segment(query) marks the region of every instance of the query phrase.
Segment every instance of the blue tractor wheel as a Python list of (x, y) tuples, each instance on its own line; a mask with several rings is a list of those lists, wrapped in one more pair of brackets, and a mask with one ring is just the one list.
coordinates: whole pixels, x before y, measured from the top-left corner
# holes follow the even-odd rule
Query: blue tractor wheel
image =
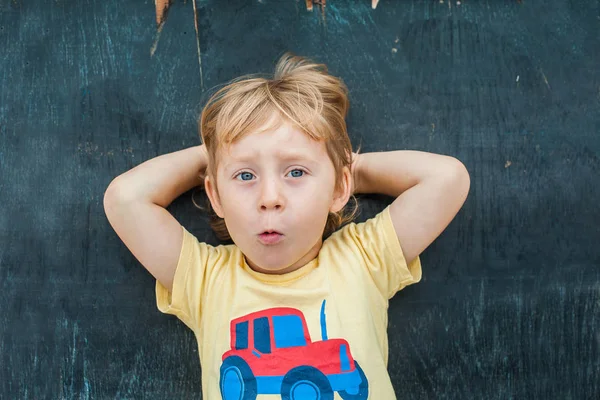
[(315, 368), (308, 366), (302, 366), (290, 370), (284, 377), (281, 388), (281, 392), (282, 400), (334, 400), (333, 391), (328, 379), (324, 374)]
[(230, 356), (223, 361), (220, 370), (220, 387), (221, 395), (223, 400), (255, 400), (257, 396), (257, 385), (256, 378), (247, 363), (241, 358), (237, 356)]
[(362, 369), (356, 360), (355, 362), (354, 360), (356, 369), (358, 372), (361, 379), (361, 382), (358, 388), (358, 392), (353, 391), (354, 395), (344, 390), (338, 392), (342, 399), (347, 400), (364, 400), (368, 399), (368, 381)]

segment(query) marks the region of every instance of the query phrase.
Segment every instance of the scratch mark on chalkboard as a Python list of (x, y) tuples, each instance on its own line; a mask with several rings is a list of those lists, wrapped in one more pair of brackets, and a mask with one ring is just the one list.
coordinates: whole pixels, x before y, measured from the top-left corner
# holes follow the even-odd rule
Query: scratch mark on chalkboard
[(75, 369), (77, 349), (76, 336), (77, 336), (78, 328), (77, 323), (74, 323), (73, 328), (72, 338), (71, 371), (71, 393), (73, 393), (73, 385), (75, 380), (73, 378), (75, 373)]
[(91, 230), (92, 226), (91, 217), (91, 205), (92, 204), (88, 203), (87, 208), (87, 214), (86, 223), (87, 227), (85, 237), (85, 249), (86, 247), (84, 258), (85, 258), (84, 263), (85, 267), (84, 278), (83, 282), (88, 283), (89, 265), (89, 255), (92, 251), (89, 249), (91, 242)]
[(84, 379), (84, 391), (83, 395), (84, 395), (83, 399), (90, 399), (90, 385), (88, 380), (85, 376)]
[[(157, 48), (165, 22), (167, 18), (168, 10), (171, 4), (172, 0), (155, 0), (157, 30), (153, 44), (150, 50), (150, 56), (153, 56)], [(204, 90), (202, 61), (200, 43), (200, 35), (198, 25), (198, 14), (196, 0), (193, 0), (194, 24), (196, 36), (196, 40), (200, 77), (201, 89)]]
[(61, 392), (58, 398), (63, 399), (70, 399), (74, 398), (81, 399), (91, 399), (91, 385), (87, 375), (90, 366), (86, 360), (85, 349), (86, 351), (88, 340), (82, 335), (77, 321), (73, 322), (68, 318), (56, 319), (56, 329), (62, 332), (72, 330), (71, 339), (71, 343), (68, 344), (69, 349), (64, 358), (64, 362), (59, 371), (59, 376), (62, 383)]
[(194, 22), (195, 29), (196, 35), (196, 40), (198, 57), (200, 73), (201, 90), (204, 90), (203, 79), (203, 74), (201, 57), (200, 42), (199, 32), (198, 25), (198, 21), (197, 17), (198, 15), (197, 11), (196, 0), (193, 0)]
[(153, 56), (156, 50), (164, 24), (164, 22), (158, 26), (157, 32), (155, 36), (155, 39), (151, 48), (150, 53), (151, 57)]
[(480, 283), (480, 289), (478, 306), (476, 310), (474, 310), (473, 315), (475, 317), (476, 323), (476, 329), (478, 332), (481, 328), (483, 318), (483, 314), (485, 307), (485, 292), (484, 288), (485, 288), (483, 280)]
[(549, 84), (548, 80), (544, 73), (542, 69), (540, 67), (540, 71), (542, 75), (543, 79), (549, 90), (551, 90), (551, 88)]
[[(409, 335), (407, 339), (410, 344), (409, 348), (411, 353), (411, 357), (418, 359), (419, 363), (421, 364), (422, 370), (426, 371), (430, 369), (435, 361), (428, 357), (424, 357), (422, 353), (414, 350), (417, 349), (417, 343), (411, 338), (416, 336)], [(420, 378), (423, 384), (421, 388), (428, 392), (426, 398), (433, 398), (433, 394), (431, 391), (434, 385), (431, 377), (427, 374), (423, 374)], [(419, 332), (424, 328), (421, 326), (415, 326), (411, 326), (414, 332)], [(429, 313), (431, 314), (431, 310)]]
[[(88, 370), (88, 363), (86, 359), (84, 359), (84, 369), (83, 367), (84, 374), (84, 378), (83, 376), (84, 381), (83, 396), (85, 396), (81, 398), (88, 400), (86, 399), (90, 399), (90, 395), (91, 387), (90, 383), (86, 375), (86, 371)], [(87, 338), (86, 340), (86, 345), (87, 343)]]
[(126, 374), (122, 374), (121, 379), (119, 383), (119, 387), (115, 398), (131, 398), (135, 392), (135, 388), (139, 386), (139, 373), (140, 365), (143, 365), (144, 355), (143, 350), (139, 350), (135, 355), (135, 361), (133, 366), (129, 370)]

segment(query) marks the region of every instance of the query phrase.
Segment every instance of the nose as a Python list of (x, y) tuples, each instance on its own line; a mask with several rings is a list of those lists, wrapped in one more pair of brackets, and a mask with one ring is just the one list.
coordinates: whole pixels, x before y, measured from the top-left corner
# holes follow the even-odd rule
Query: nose
[(261, 211), (274, 210), (281, 210), (284, 206), (285, 203), (280, 181), (276, 178), (269, 178), (264, 180), (261, 184), (260, 197), (259, 203)]

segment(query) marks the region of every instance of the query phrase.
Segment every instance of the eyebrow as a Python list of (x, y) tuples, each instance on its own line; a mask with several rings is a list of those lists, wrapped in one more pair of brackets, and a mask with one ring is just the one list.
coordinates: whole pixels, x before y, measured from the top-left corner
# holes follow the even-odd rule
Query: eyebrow
[[(306, 161), (315, 163), (319, 162), (315, 158), (304, 152), (286, 151), (280, 151), (277, 153), (277, 157), (284, 161)], [(257, 159), (258, 156), (256, 152), (252, 152), (250, 153), (246, 153), (239, 157), (231, 156), (232, 160), (228, 163), (227, 163), (226, 167), (230, 167), (232, 164), (249, 162)]]

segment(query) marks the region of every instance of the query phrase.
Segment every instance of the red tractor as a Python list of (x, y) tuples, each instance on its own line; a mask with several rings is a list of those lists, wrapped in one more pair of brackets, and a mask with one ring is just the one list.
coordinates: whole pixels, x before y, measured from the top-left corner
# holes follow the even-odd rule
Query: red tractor
[(343, 339), (327, 339), (325, 312), (325, 300), (321, 308), (321, 328), (322, 340), (312, 342), (303, 313), (295, 308), (272, 308), (249, 314), (231, 321), (231, 349), (224, 353), (222, 357), (223, 362), (220, 371), (220, 389), (223, 400), (255, 400), (258, 394), (280, 394), (284, 400), (333, 400), (336, 390), (344, 400), (360, 400), (368, 398), (368, 381), (360, 366), (352, 357), (348, 342)]

